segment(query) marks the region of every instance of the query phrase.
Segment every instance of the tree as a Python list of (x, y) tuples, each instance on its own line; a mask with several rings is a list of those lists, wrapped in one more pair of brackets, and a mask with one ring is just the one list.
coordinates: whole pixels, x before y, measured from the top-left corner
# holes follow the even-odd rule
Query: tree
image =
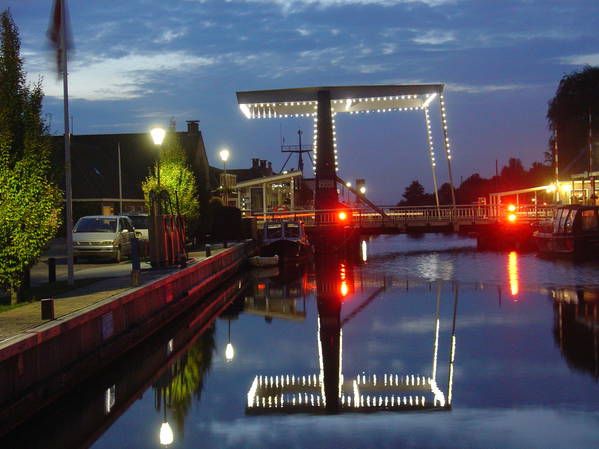
[[(183, 215), (186, 220), (189, 235), (195, 235), (199, 224), (199, 207), (195, 177), (187, 164), (184, 150), (178, 139), (172, 123), (163, 142), (161, 149), (160, 164), (160, 188), (168, 193), (172, 212)], [(158, 162), (141, 185), (148, 203), (151, 190), (157, 192), (158, 188), (156, 175), (158, 168)]]
[(527, 187), (526, 182), (526, 172), (520, 159), (516, 158), (510, 158), (507, 166), (504, 166), (501, 171), (501, 178), (502, 190), (512, 190)]
[(403, 195), (404, 199), (397, 205), (414, 206), (430, 205), (434, 203), (432, 194), (426, 194), (424, 188), (418, 180), (414, 180), (410, 185), (406, 187)]
[[(599, 167), (598, 155), (595, 148), (590, 158), (588, 138), (590, 125), (592, 126), (592, 134), (598, 137), (599, 125), (599, 67), (587, 66), (580, 71), (576, 71), (562, 78), (555, 95), (550, 101), (547, 114), (548, 124), (552, 134), (549, 143), (549, 151), (553, 155), (555, 137), (557, 136), (560, 178), (566, 179), (572, 174), (583, 172), (587, 170), (594, 171)], [(588, 166), (591, 160), (593, 161), (592, 167)]]
[(58, 229), (60, 222), (60, 205), (61, 193), (57, 186), (49, 180), (50, 166), (50, 143), (47, 126), (41, 118), (43, 94), (40, 82), (31, 87), (26, 85), (20, 52), (20, 42), (17, 28), (7, 10), (0, 15), (0, 220), (0, 287), (10, 293), (12, 303), (16, 302), (25, 271), (36, 261)]

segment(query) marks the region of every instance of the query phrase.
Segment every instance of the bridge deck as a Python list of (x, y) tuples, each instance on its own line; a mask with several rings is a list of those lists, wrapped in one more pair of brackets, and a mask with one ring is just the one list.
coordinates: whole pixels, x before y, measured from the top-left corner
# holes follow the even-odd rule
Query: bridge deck
[[(553, 215), (553, 206), (520, 205), (514, 211), (510, 211), (504, 206), (459, 205), (455, 206), (389, 207), (380, 207), (384, 214), (374, 212), (370, 209), (301, 210), (290, 212), (275, 213), (258, 216), (259, 225), (267, 221), (283, 219), (302, 220), (308, 228), (319, 228), (323, 229), (335, 227), (340, 225), (352, 227), (364, 232), (405, 232), (413, 230), (421, 230), (425, 232), (437, 232), (449, 230), (458, 230), (471, 227), (480, 227), (508, 222), (527, 225), (538, 222), (551, 219)], [(341, 219), (339, 215), (341, 211), (345, 211), (345, 219)]]

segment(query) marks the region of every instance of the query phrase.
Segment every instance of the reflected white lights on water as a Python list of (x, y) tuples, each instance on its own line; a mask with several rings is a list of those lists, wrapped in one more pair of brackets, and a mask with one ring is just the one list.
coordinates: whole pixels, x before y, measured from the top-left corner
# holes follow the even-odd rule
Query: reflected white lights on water
[(362, 261), (365, 262), (366, 262), (368, 258), (367, 255), (367, 243), (364, 239), (361, 243), (361, 253)]
[(519, 292), (519, 285), (518, 262), (518, 255), (516, 251), (511, 251), (508, 256), (508, 268), (509, 282), (510, 292), (513, 297), (517, 296)]

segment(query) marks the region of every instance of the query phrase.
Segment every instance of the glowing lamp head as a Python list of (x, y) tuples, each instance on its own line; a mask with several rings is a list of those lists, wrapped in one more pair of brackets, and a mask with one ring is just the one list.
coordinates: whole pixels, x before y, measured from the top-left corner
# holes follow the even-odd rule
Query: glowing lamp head
[(170, 426), (167, 422), (163, 422), (160, 428), (159, 438), (160, 440), (160, 444), (166, 446), (171, 445), (174, 439), (173, 432)]
[(513, 223), (515, 222), (517, 218), (516, 214), (510, 213), (512, 214), (509, 214), (507, 218), (509, 222)]
[(338, 213), (338, 217), (340, 221), (346, 221), (347, 219), (347, 213), (343, 211), (342, 211)]
[(571, 192), (572, 188), (573, 187), (569, 184), (564, 184), (560, 186), (560, 187), (563, 192), (567, 193)]
[(347, 188), (351, 187), (351, 182), (347, 181), (349, 182), (346, 182), (346, 187), (349, 187)]
[(163, 142), (166, 132), (163, 128), (157, 127), (152, 129), (151, 129), (150, 133), (152, 138), (155, 145), (161, 145)]
[(227, 162), (228, 158), (229, 160), (230, 153), (228, 149), (224, 149), (219, 152), (220, 159), (224, 162)]
[(226, 345), (225, 354), (225, 358), (227, 362), (231, 362), (233, 360), (234, 356), (234, 349), (231, 343), (229, 343)]
[(360, 188), (360, 192), (361, 194), (365, 194), (366, 190), (366, 187), (365, 186), (361, 186)]
[(510, 212), (514, 212), (516, 210), (516, 206), (512, 204), (509, 204), (507, 210)]

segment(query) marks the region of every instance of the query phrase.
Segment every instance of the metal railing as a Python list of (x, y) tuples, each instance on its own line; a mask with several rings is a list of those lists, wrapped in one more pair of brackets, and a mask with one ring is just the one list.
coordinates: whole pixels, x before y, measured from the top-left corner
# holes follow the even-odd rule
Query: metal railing
[(530, 222), (548, 220), (553, 216), (554, 206), (541, 206), (524, 204), (516, 207), (515, 211), (509, 211), (505, 205), (481, 205), (415, 206), (411, 207), (397, 206), (378, 206), (386, 213), (385, 217), (369, 208), (352, 208), (321, 210), (298, 210), (254, 215), (257, 219), (259, 225), (269, 221), (286, 219), (303, 221), (306, 226), (329, 225), (342, 223), (338, 214), (343, 210), (346, 214), (346, 224), (357, 227), (382, 226), (396, 226), (402, 224), (431, 224), (477, 222), (494, 222), (506, 220), (510, 214), (516, 215), (516, 220)]

